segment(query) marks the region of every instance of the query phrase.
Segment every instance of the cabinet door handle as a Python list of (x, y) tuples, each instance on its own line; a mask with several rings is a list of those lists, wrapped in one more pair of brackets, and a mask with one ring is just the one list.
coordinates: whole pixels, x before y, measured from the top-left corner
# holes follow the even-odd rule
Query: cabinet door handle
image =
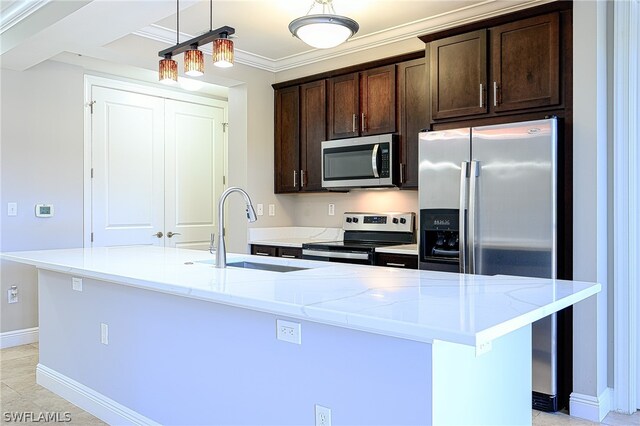
[(270, 256), (270, 254), (266, 252), (260, 252), (256, 251), (255, 255), (264, 256)]
[(158, 238), (162, 238), (164, 234), (162, 233), (164, 232), (159, 231), (156, 233), (151, 235), (156, 237)]
[(386, 265), (387, 266), (401, 267), (405, 267), (406, 265), (403, 263), (399, 263), (387, 262)]
[(483, 106), (483, 85), (484, 84), (480, 83), (479, 88), (479, 105), (481, 109)]
[(363, 113), (361, 115), (361, 131), (364, 132), (366, 131), (366, 115), (367, 114)]
[(181, 233), (175, 233), (171, 231), (170, 230), (167, 234), (167, 237), (170, 238), (171, 238), (176, 235), (181, 235)]
[(300, 171), (301, 181), (301, 188), (305, 186), (305, 172), (302, 168)]
[(284, 258), (296, 258), (296, 256), (294, 255), (282, 254), (281, 257)]
[(352, 116), (352, 132), (356, 132), (356, 115), (355, 112)]
[(498, 105), (497, 96), (498, 89), (498, 85), (496, 81), (494, 81), (493, 84), (493, 103), (494, 107)]
[(297, 187), (297, 172), (295, 169), (293, 172), (293, 186), (296, 187)]
[(400, 163), (400, 179), (400, 183), (404, 183), (404, 169), (405, 165), (404, 163)]

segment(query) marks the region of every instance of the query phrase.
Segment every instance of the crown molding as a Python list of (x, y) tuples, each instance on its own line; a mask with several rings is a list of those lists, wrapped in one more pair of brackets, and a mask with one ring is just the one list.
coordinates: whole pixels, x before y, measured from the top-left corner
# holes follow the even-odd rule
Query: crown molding
[[(493, 0), (486, 1), (404, 24), (371, 34), (353, 38), (344, 44), (332, 49), (313, 49), (297, 54), (274, 59), (235, 49), (235, 62), (245, 65), (275, 73), (300, 67), (364, 51), (385, 45), (415, 38), (419, 36), (460, 26), (477, 21), (483, 20), (552, 2), (557, 0), (534, 0), (515, 4), (500, 2)], [(151, 25), (133, 33), (138, 36), (147, 38), (169, 44), (175, 44), (175, 31), (156, 25)], [(195, 36), (181, 32), (179, 40), (187, 40)], [(211, 48), (205, 45), (201, 50), (211, 56)]]
[(0, 35), (24, 19), (44, 6), (52, 0), (16, 0), (3, 10), (0, 16)]

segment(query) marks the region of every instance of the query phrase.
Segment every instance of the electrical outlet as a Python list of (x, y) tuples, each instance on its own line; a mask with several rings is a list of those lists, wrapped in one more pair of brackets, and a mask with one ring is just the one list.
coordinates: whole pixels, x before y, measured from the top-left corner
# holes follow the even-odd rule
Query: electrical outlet
[(335, 204), (330, 203), (329, 205), (328, 203), (328, 215), (330, 216), (334, 216), (335, 214)]
[(276, 320), (277, 334), (277, 339), (280, 340), (296, 344), (301, 344), (301, 324), (283, 320)]
[(275, 216), (275, 204), (269, 204), (268, 206), (269, 212), (268, 210), (269, 216)]
[(262, 204), (257, 204), (257, 209), (256, 214), (259, 216), (263, 216), (264, 214), (264, 205)]
[(82, 278), (74, 277), (72, 277), (72, 289), (76, 291), (82, 291)]
[(315, 404), (315, 426), (331, 426), (331, 412), (330, 408)]
[(17, 303), (19, 301), (18, 296), (18, 288), (15, 284), (8, 289), (7, 294), (7, 299), (9, 304)]
[(104, 323), (101, 323), (101, 343), (105, 345), (108, 345), (109, 343), (109, 334), (108, 325)]

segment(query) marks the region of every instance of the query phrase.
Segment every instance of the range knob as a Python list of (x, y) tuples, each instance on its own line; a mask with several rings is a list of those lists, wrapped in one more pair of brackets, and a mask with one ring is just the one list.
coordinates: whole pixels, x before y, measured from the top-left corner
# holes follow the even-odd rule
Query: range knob
[(353, 221), (352, 218), (348, 217), (347, 216), (346, 221), (347, 223), (351, 223)]
[(400, 218), (400, 222), (401, 224), (405, 224), (406, 223), (406, 219), (404, 218)]
[(353, 223), (358, 223), (358, 218), (356, 217), (353, 218)]
[(399, 222), (398, 218), (393, 218), (392, 221), (395, 225), (396, 224)]

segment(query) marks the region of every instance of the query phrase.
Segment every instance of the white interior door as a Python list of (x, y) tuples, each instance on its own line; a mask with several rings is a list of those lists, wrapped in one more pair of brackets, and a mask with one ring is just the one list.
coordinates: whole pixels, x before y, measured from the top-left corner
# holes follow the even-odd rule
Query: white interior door
[(164, 99), (156, 97), (96, 86), (92, 86), (93, 109), (91, 134), (92, 140), (92, 230), (93, 246), (107, 246), (141, 244), (164, 245), (163, 239), (154, 235), (164, 231)]
[(224, 107), (202, 105), (166, 99), (165, 108), (165, 226), (166, 236), (165, 245), (179, 247), (197, 249), (205, 249), (209, 248), (210, 234), (216, 232), (216, 203), (223, 189), (222, 181), (224, 162), (224, 137), (223, 124), (225, 117)]

